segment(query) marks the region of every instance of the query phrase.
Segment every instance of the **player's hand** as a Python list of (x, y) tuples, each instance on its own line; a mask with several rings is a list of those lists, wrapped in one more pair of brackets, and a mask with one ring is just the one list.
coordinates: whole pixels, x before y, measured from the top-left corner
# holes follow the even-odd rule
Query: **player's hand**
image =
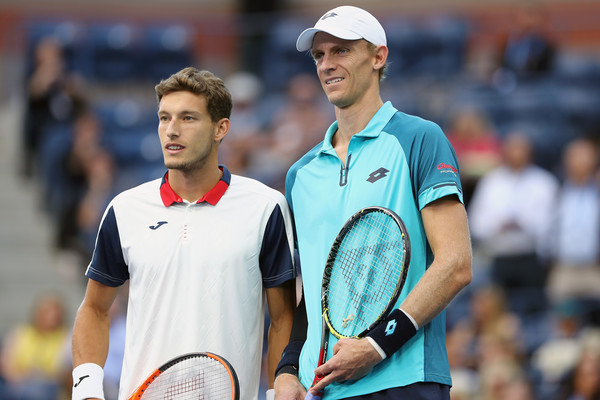
[(275, 400), (303, 400), (306, 395), (306, 390), (295, 375), (283, 373), (276, 377), (274, 384), (275, 392)]
[(323, 378), (309, 390), (315, 394), (322, 390), (328, 385), (334, 382), (359, 379), (367, 375), (373, 368), (378, 363), (382, 360), (380, 355), (366, 339), (351, 339), (343, 338), (338, 341), (333, 348), (333, 356), (325, 363), (315, 370), (316, 376), (323, 376)]

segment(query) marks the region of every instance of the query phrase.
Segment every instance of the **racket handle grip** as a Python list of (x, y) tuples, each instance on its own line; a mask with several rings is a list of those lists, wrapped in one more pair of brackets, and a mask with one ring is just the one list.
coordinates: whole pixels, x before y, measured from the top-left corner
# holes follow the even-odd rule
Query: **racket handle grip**
[(321, 394), (317, 395), (313, 395), (311, 392), (307, 392), (306, 397), (305, 395), (305, 400), (321, 400), (322, 396)]

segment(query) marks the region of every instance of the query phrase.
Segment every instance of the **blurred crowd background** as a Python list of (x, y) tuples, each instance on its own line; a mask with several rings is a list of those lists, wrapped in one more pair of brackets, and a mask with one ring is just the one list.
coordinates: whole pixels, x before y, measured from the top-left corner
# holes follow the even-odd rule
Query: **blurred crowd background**
[[(221, 161), (234, 173), (251, 176), (283, 192), (285, 173), (291, 164), (321, 139), (335, 115), (322, 92), (310, 56), (295, 51), (296, 36), (329, 9), (343, 3), (292, 0), (73, 2), (62, 0), (50, 2), (0, 0), (0, 290), (0, 399), (58, 399), (70, 396), (70, 328), (85, 287), (83, 273), (89, 261), (98, 224), (107, 202), (119, 191), (161, 176), (164, 171), (158, 138), (154, 84), (188, 64), (212, 71), (224, 79), (234, 99), (231, 131), (221, 146)], [(447, 309), (448, 349), (453, 378), (452, 400), (600, 400), (600, 177), (599, 173), (600, 107), (600, 2), (590, 0), (505, 1), (452, 1), (382, 0), (344, 3), (364, 7), (378, 17), (386, 29), (390, 54), (389, 74), (382, 84), (382, 97), (401, 111), (433, 120), (441, 126), (457, 152), (471, 226), (474, 252), (474, 281)], [(116, 398), (124, 331), (126, 287), (114, 306), (110, 353), (106, 368), (106, 399)]]

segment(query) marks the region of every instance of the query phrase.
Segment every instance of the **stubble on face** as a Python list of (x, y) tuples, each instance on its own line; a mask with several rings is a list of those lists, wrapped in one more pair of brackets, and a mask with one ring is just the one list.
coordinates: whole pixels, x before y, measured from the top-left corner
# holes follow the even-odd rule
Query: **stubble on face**
[(206, 164), (206, 163), (214, 145), (216, 145), (212, 141), (211, 144), (195, 157), (189, 160), (185, 160), (165, 159), (165, 167), (170, 170), (177, 170), (184, 173), (202, 169)]

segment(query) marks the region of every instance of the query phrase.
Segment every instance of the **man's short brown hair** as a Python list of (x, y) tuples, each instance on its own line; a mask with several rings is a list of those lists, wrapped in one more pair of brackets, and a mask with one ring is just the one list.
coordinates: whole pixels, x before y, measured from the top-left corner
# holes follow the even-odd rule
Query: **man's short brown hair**
[(185, 91), (204, 96), (207, 103), (207, 108), (212, 121), (216, 122), (224, 118), (229, 118), (231, 114), (232, 106), (231, 94), (222, 80), (209, 71), (199, 69), (192, 67), (187, 67), (165, 79), (155, 86), (155, 90), (158, 102), (160, 102), (163, 96), (174, 92)]

